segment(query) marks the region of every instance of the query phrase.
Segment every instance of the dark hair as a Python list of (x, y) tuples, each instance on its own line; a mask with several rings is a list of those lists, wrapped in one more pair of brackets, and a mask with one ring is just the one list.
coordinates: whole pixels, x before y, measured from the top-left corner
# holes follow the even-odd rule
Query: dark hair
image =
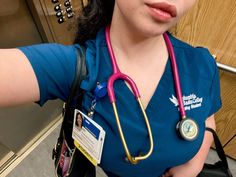
[(80, 15), (79, 15), (77, 24), (78, 26), (76, 37), (74, 42), (77, 43), (83, 43), (89, 39), (95, 38), (95, 37), (97, 33), (100, 28), (105, 26), (111, 22), (114, 6), (114, 4), (115, 0), (88, 0), (88, 2), (84, 7), (83, 2), (83, 0), (81, 0), (82, 4), (82, 10)]

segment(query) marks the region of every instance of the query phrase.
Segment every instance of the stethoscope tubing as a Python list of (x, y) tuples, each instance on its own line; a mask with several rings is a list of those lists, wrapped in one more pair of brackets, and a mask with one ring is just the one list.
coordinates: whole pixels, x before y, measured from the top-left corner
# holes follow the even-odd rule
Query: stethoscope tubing
[(129, 84), (136, 99), (139, 98), (140, 98), (140, 94), (136, 85), (134, 81), (127, 75), (123, 73), (121, 73), (118, 67), (114, 54), (111, 44), (110, 37), (110, 26), (108, 26), (107, 25), (105, 34), (106, 40), (106, 41), (109, 53), (111, 60), (113, 70), (113, 74), (110, 77), (107, 85), (108, 95), (111, 103), (115, 102), (116, 100), (114, 92), (114, 88), (113, 85), (115, 81), (115, 80), (119, 79), (124, 80)]
[[(105, 33), (106, 41), (111, 61), (113, 70), (113, 74), (109, 77), (107, 87), (108, 95), (113, 108), (114, 114), (116, 121), (121, 140), (123, 146), (126, 154), (126, 158), (124, 158), (133, 164), (137, 164), (140, 160), (148, 159), (147, 158), (152, 154), (154, 147), (152, 132), (150, 124), (144, 108), (141, 99), (138, 89), (134, 81), (127, 75), (123, 73), (121, 73), (118, 67), (113, 50), (111, 45), (110, 36), (110, 27), (108, 26), (107, 25)], [(114, 91), (114, 86), (113, 88), (114, 82), (119, 79), (126, 81), (129, 84), (141, 110), (144, 118), (147, 130), (149, 137), (150, 146), (148, 152), (144, 154), (134, 157), (130, 154), (125, 138), (123, 132), (115, 102), (116, 102)]]
[(182, 119), (185, 118), (186, 118), (186, 113), (184, 108), (184, 104), (183, 102), (181, 86), (180, 82), (178, 69), (176, 61), (176, 59), (173, 47), (169, 38), (166, 32), (165, 34), (164, 32), (163, 36), (165, 40), (167, 47), (168, 52), (170, 56), (172, 72), (173, 74), (175, 90), (179, 106), (180, 114)]
[[(153, 150), (154, 146), (153, 140), (152, 133), (149, 121), (144, 108), (141, 101), (141, 97), (139, 93), (138, 89), (134, 81), (127, 75), (121, 72), (118, 67), (112, 47), (110, 39), (110, 26), (107, 26), (105, 30), (105, 36), (108, 49), (112, 65), (113, 72), (111, 76), (109, 77), (107, 85), (107, 90), (110, 102), (111, 102), (116, 120), (117, 125), (120, 136), (123, 146), (124, 147), (127, 159), (133, 164), (139, 163), (138, 162), (138, 161), (143, 160), (149, 157), (151, 154)], [(113, 86), (115, 81), (119, 79), (127, 82), (131, 88), (134, 95), (137, 100), (140, 107), (141, 108), (146, 125), (148, 134), (149, 136), (150, 146), (149, 150), (146, 154), (134, 157), (130, 154), (126, 141), (124, 136), (116, 106), (116, 100)], [(163, 35), (167, 48), (171, 62), (172, 74), (173, 74), (175, 91), (176, 93), (179, 106), (179, 109), (182, 120), (176, 125), (178, 125), (182, 126), (183, 122), (190, 121), (189, 119), (185, 119), (186, 117), (186, 112), (185, 112), (181, 89), (178, 69), (176, 61), (176, 59), (173, 47), (167, 33), (164, 33)], [(185, 134), (182, 136), (185, 138)], [(181, 130), (182, 130), (181, 128), (177, 128)]]
[[(106, 34), (105, 32), (106, 37), (107, 45), (109, 53), (111, 60), (113, 70), (113, 74), (111, 78), (111, 82), (108, 83), (108, 88), (107, 86), (110, 102), (114, 102), (115, 100), (115, 98), (113, 86), (115, 80), (119, 79), (123, 79), (127, 81), (130, 85), (135, 97), (137, 98), (141, 96), (140, 95), (138, 89), (133, 81), (129, 76), (122, 74), (121, 73), (118, 67), (117, 63), (115, 59), (114, 52), (112, 48), (109, 34), (110, 28), (110, 26), (107, 26), (106, 29)], [(170, 56), (171, 63), (174, 81), (175, 89), (179, 105), (180, 113), (182, 118), (184, 118), (186, 117), (186, 113), (184, 107), (182, 95), (182, 91), (181, 89), (179, 75), (176, 59), (173, 47), (169, 38), (167, 34), (165, 33), (164, 32), (163, 36), (166, 43), (168, 52)]]

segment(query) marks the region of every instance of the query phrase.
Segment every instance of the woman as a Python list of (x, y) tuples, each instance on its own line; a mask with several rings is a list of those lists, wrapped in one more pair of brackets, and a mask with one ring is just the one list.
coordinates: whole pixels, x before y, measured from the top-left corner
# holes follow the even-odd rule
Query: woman
[[(48, 100), (58, 98), (66, 100), (70, 92), (71, 85), (75, 75), (76, 61), (76, 50), (82, 43), (86, 49), (86, 57), (88, 76), (81, 84), (81, 88), (85, 90), (82, 112), (87, 113), (94, 98), (94, 90), (98, 83), (106, 82), (112, 73), (112, 68), (105, 38), (105, 26), (110, 25), (110, 38), (115, 57), (120, 70), (132, 78), (135, 82), (142, 98), (142, 102), (147, 113), (153, 134), (154, 148), (151, 156), (135, 165), (128, 163), (124, 160), (125, 155), (116, 124), (111, 105), (107, 96), (97, 100), (93, 119), (106, 130), (106, 135), (101, 162), (101, 166), (108, 176), (135, 177), (169, 176), (180, 177), (193, 177), (200, 173), (212, 142), (212, 135), (205, 131), (205, 126), (215, 128), (214, 113), (221, 107), (219, 88), (219, 81), (217, 67), (209, 52), (202, 48), (194, 48), (176, 39), (168, 34), (175, 51), (183, 95), (183, 99), (187, 115), (195, 119), (199, 127), (199, 136), (193, 141), (189, 142), (182, 139), (176, 132), (176, 125), (180, 118), (175, 93), (172, 74), (167, 47), (162, 34), (172, 27), (194, 4), (196, 0), (134, 0), (130, 1), (122, 0), (94, 0), (88, 2), (79, 21), (78, 35), (75, 46), (65, 46), (57, 44), (47, 44), (24, 47), (17, 49), (10, 49), (0, 50), (0, 77), (1, 83), (0, 92), (1, 96), (0, 106), (4, 106), (35, 101), (42, 105)], [(149, 142), (145, 125), (129, 87), (122, 81), (117, 81), (114, 87), (116, 92), (117, 106), (126, 139), (131, 152), (136, 155), (148, 152)]]
[(83, 123), (83, 119), (80, 113), (79, 112), (76, 116), (76, 120), (75, 123), (79, 130), (81, 130)]

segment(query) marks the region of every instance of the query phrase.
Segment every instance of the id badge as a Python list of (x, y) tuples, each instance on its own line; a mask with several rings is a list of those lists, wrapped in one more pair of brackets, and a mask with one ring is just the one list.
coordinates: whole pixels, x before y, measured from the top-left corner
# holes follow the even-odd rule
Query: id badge
[(95, 166), (100, 163), (105, 137), (105, 132), (102, 127), (93, 120), (90, 118), (85, 114), (79, 110), (76, 109), (74, 115), (72, 138), (74, 139), (74, 143), (77, 149), (79, 149), (88, 159)]

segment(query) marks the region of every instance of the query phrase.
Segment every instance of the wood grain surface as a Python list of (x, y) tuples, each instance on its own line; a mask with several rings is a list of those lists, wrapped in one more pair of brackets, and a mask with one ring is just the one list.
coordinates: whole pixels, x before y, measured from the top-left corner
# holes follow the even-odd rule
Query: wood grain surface
[(236, 147), (235, 149), (236, 145), (236, 137), (235, 137), (230, 141), (229, 145), (228, 143), (224, 149), (226, 153), (227, 154), (231, 154), (231, 157), (234, 159), (236, 159)]
[(192, 10), (180, 21), (172, 31), (179, 38), (195, 46), (204, 46), (208, 48), (211, 52), (213, 54), (217, 56), (217, 61), (221, 62), (221, 63), (236, 67), (236, 5), (236, 0), (228, 0), (224, 1), (218, 0), (199, 0)]

